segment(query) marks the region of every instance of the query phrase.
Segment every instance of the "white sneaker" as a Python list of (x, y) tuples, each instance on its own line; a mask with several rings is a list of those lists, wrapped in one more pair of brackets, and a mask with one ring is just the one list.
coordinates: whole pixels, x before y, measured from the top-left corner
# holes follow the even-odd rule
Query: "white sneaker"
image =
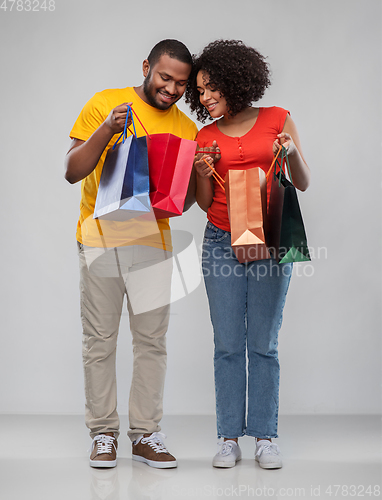
[(256, 442), (255, 460), (259, 463), (260, 467), (267, 469), (274, 469), (281, 468), (283, 464), (281, 459), (280, 452), (278, 445), (267, 440), (260, 440)]
[(220, 448), (218, 452), (214, 457), (212, 463), (214, 467), (223, 467), (227, 468), (235, 466), (237, 461), (241, 460), (241, 451), (239, 445), (235, 441), (231, 440), (220, 442), (218, 444)]

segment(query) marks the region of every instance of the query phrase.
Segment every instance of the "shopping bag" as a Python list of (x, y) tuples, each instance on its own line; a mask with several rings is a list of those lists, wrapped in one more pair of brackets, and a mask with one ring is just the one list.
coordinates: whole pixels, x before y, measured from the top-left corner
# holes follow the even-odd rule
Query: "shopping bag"
[(272, 172), (268, 180), (271, 184), (270, 197), (268, 207), (268, 223), (267, 244), (272, 254), (279, 263), (311, 261), (310, 257), (305, 230), (296, 190), (292, 183), (286, 177), (285, 172), (288, 168), (290, 180), (292, 179), (289, 167), (289, 163), (285, 148), (283, 148), (280, 162), (276, 161)]
[(271, 258), (266, 245), (266, 206), (267, 202), (266, 181), (265, 173), (261, 168), (255, 167), (255, 168), (244, 170), (229, 170), (225, 180), (225, 187), (227, 202), (228, 213), (231, 227), (231, 244), (236, 256), (240, 263)]
[(147, 137), (150, 183), (150, 197), (152, 206), (157, 219), (178, 216), (183, 213), (184, 204), (186, 196), (196, 149), (197, 143), (194, 141), (183, 139), (169, 133), (153, 134)]
[[(132, 110), (129, 105), (125, 125), (125, 129), (113, 147), (108, 151), (101, 175), (93, 218), (121, 221), (131, 219), (150, 212), (149, 181), (149, 173), (147, 147), (146, 137), (136, 137), (134, 121), (133, 120), (134, 131), (133, 135), (126, 137), (127, 123), (129, 115), (133, 118)], [(118, 142), (122, 138), (122, 142)]]

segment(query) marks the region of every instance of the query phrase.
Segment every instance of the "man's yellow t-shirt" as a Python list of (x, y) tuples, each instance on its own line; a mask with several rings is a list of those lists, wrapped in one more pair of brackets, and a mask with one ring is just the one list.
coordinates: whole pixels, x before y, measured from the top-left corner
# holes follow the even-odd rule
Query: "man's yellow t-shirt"
[[(108, 247), (132, 245), (144, 245), (171, 250), (171, 240), (168, 219), (150, 220), (139, 218), (123, 221), (114, 221), (93, 219), (94, 208), (103, 165), (108, 151), (116, 141), (120, 134), (115, 134), (102, 154), (93, 172), (82, 180), (81, 189), (80, 215), (77, 227), (77, 240), (85, 245), (95, 247)], [(105, 120), (112, 109), (125, 102), (132, 102), (132, 107), (149, 134), (170, 133), (185, 139), (194, 140), (198, 131), (196, 126), (175, 104), (166, 110), (159, 110), (146, 103), (138, 96), (133, 87), (128, 87), (123, 89), (109, 89), (95, 94), (85, 105), (75, 123), (70, 133), (70, 137), (86, 141)], [(136, 132), (138, 137), (145, 136), (145, 132), (139, 121), (135, 119)]]

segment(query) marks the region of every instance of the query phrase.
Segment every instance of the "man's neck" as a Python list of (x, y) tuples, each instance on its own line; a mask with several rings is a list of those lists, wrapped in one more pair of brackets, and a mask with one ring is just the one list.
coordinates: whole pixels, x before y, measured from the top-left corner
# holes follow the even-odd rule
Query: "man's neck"
[(137, 94), (145, 103), (150, 105), (150, 104), (147, 99), (143, 89), (143, 83), (141, 86), (137, 87), (133, 87), (134, 90)]

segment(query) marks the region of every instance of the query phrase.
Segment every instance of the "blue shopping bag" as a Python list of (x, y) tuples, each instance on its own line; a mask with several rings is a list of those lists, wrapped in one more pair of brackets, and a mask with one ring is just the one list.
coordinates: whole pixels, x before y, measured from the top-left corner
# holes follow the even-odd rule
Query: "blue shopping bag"
[[(120, 221), (131, 219), (150, 212), (150, 189), (147, 145), (146, 136), (137, 138), (131, 107), (128, 105), (128, 112), (126, 117), (125, 128), (115, 144), (107, 153), (102, 172), (96, 200), (93, 218)], [(131, 116), (135, 134), (126, 138), (128, 116)], [(118, 141), (122, 138), (122, 142)]]

